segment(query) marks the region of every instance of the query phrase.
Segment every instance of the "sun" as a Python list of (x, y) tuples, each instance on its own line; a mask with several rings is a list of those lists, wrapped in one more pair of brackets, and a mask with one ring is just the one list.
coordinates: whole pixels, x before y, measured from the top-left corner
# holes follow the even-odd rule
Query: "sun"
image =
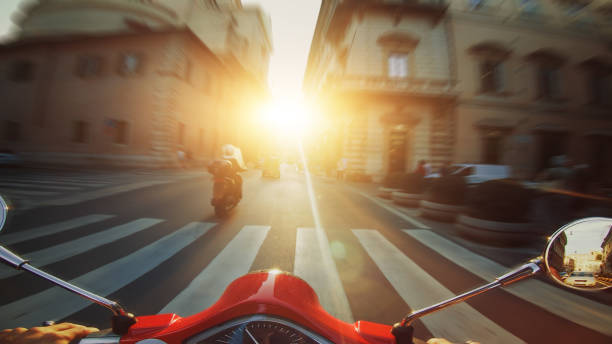
[(261, 117), (265, 126), (273, 131), (275, 135), (292, 137), (295, 136), (300, 137), (304, 135), (311, 129), (313, 120), (313, 113), (305, 103), (301, 100), (277, 99), (266, 105), (262, 110)]

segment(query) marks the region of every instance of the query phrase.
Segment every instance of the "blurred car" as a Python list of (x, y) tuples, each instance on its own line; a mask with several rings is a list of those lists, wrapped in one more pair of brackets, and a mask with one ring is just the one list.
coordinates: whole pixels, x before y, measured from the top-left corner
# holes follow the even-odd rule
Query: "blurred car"
[(264, 163), (262, 175), (263, 177), (267, 177), (280, 178), (280, 159), (276, 157), (272, 157), (267, 159)]
[[(478, 184), (486, 181), (498, 179), (505, 179), (511, 176), (510, 166), (506, 165), (478, 164), (454, 164), (449, 167), (448, 175), (456, 175), (465, 177), (467, 184)], [(425, 178), (439, 178), (441, 173), (433, 173), (426, 176)]]
[(575, 286), (594, 287), (596, 284), (596, 280), (592, 272), (576, 271), (570, 273), (568, 277), (567, 277), (564, 282), (570, 285)]
[(10, 150), (0, 150), (0, 166), (10, 166), (17, 167), (22, 165), (22, 159), (17, 154)]

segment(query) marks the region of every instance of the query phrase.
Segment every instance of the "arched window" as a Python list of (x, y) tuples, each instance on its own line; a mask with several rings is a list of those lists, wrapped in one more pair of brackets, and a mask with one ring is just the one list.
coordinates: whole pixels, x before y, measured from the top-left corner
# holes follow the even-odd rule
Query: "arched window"
[(540, 49), (526, 56), (526, 58), (535, 65), (535, 80), (537, 87), (537, 98), (547, 100), (559, 99), (562, 95), (563, 78), (562, 77), (562, 68), (565, 62), (565, 58), (559, 54), (549, 49)]
[(608, 106), (612, 104), (612, 100), (610, 96), (612, 93), (612, 63), (604, 57), (593, 57), (581, 63), (582, 66), (586, 74), (587, 88), (589, 91), (589, 104), (600, 106), (603, 105)]
[(410, 34), (402, 32), (390, 32), (382, 35), (377, 39), (377, 43), (384, 50), (386, 58), (386, 73), (389, 78), (406, 78), (410, 76), (412, 68), (411, 67), (414, 63), (414, 59), (413, 52), (418, 44), (419, 43), (419, 39)]
[(505, 63), (511, 54), (511, 51), (500, 44), (493, 42), (486, 42), (473, 45), (467, 51), (477, 59), (478, 71), (478, 78), (480, 81), (479, 92), (485, 94), (498, 94), (506, 90), (505, 71), (506, 68)]
[(35, 67), (34, 63), (28, 60), (18, 60), (13, 62), (10, 69), (8, 74), (8, 78), (12, 81), (17, 82), (28, 82), (34, 79)]

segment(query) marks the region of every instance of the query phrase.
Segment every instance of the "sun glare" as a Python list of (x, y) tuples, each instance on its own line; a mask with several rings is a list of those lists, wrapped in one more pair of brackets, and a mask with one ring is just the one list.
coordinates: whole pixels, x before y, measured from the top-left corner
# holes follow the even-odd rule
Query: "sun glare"
[(290, 100), (276, 100), (265, 106), (262, 112), (262, 118), (265, 126), (273, 131), (275, 135), (292, 137), (296, 136), (300, 137), (306, 134), (311, 128), (313, 121), (313, 113), (306, 104), (298, 100), (288, 101)]

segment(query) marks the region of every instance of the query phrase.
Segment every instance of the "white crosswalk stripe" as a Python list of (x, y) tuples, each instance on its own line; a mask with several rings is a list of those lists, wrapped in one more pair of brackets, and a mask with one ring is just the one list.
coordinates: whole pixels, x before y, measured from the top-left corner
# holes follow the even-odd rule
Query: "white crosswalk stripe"
[(320, 302), (324, 309), (334, 316), (346, 322), (352, 323), (354, 321), (347, 297), (342, 286), (338, 273), (331, 257), (330, 247), (326, 237), (314, 228), (298, 228), (296, 244), (296, 248), (294, 268), (294, 274), (309, 282), (319, 297)]
[(59, 195), (60, 193), (56, 191), (36, 191), (20, 189), (9, 189), (3, 192), (3, 193), (9, 196), (10, 197), (31, 197), (50, 196)]
[[(30, 183), (16, 182), (1, 182), (0, 185), (0, 189), (4, 188), (15, 187), (30, 188), (28, 189), (37, 188), (41, 187)], [(62, 191), (69, 190), (76, 190), (80, 189), (78, 187), (70, 186), (51, 185), (47, 185), (43, 188), (50, 190), (58, 190)]]
[(19, 209), (28, 209), (40, 206), (51, 206), (75, 204), (119, 193), (126, 192), (145, 187), (174, 182), (186, 179), (202, 177), (209, 174), (202, 170), (174, 171), (152, 171), (123, 171), (104, 173), (71, 173), (61, 172), (12, 174), (6, 175), (0, 174), (0, 194)]
[(11, 245), (25, 241), (49, 235), (55, 234), (72, 229), (98, 222), (114, 217), (114, 215), (109, 215), (95, 214), (76, 218), (53, 224), (46, 225), (36, 228), (11, 234), (1, 235), (0, 238), (0, 242), (6, 245)]
[[(154, 268), (206, 233), (206, 232), (216, 224), (193, 222), (153, 243), (109, 264), (103, 266), (79, 277), (69, 282), (90, 290), (100, 295), (106, 296), (127, 285)], [(46, 320), (64, 318), (89, 306), (89, 302), (71, 294), (58, 287), (54, 287), (31, 296), (21, 299), (0, 307), (0, 323), (6, 328), (37, 325)], [(129, 268), (137, 266), (137, 269)]]
[[(113, 227), (106, 230), (82, 237), (78, 239), (74, 240), (23, 255), (34, 264), (39, 267), (48, 265), (82, 253), (123, 238), (149, 228), (163, 221), (159, 219), (142, 218), (131, 222)], [(7, 278), (21, 273), (21, 271), (16, 270), (0, 271), (0, 279)]]
[[(532, 279), (507, 287), (508, 292), (522, 299), (532, 303), (556, 315), (597, 331), (612, 336), (612, 307), (585, 298), (572, 293), (567, 292), (538, 280)], [(491, 281), (510, 269), (472, 252), (428, 230), (405, 230), (404, 232), (465, 269), (486, 280)]]
[[(411, 308), (415, 310), (431, 305), (451, 297), (455, 295), (436, 280), (405, 255), (378, 232), (373, 230), (352, 230), (358, 239), (374, 262), (398, 293)], [(434, 336), (446, 338), (452, 342), (461, 342), (476, 339), (484, 343), (522, 343), (523, 341), (513, 335), (477, 311), (466, 303), (462, 303), (440, 312), (429, 315), (420, 319)]]
[(188, 286), (167, 305), (159, 313), (176, 313), (185, 316), (197, 313), (211, 306), (221, 295), (225, 289), (232, 281), (248, 272), (271, 226), (245, 226), (239, 233)]
[[(176, 313), (184, 317), (200, 312), (216, 302), (230, 283), (237, 278), (249, 272), (265, 241), (273, 228), (266, 225), (245, 225), (189, 283), (185, 288), (175, 295), (167, 295), (172, 299), (166, 305), (160, 304), (161, 313)], [(418, 309), (452, 297), (453, 293), (375, 229), (350, 229), (360, 245), (354, 246), (371, 259), (390, 284), (389, 290), (377, 290), (376, 293), (397, 293), (411, 309)], [(156, 241), (73, 279), (72, 283), (104, 296), (111, 294), (129, 285), (186, 248), (217, 224), (207, 222), (192, 222), (178, 229), (173, 228), (171, 233)], [(36, 266), (42, 267), (92, 250), (103, 245), (113, 245), (121, 239), (156, 226), (170, 226), (162, 219), (143, 218), (127, 221), (109, 228), (102, 221), (113, 219), (113, 215), (93, 214), (14, 233), (0, 236), (0, 242), (10, 245), (45, 237), (86, 226), (96, 226), (102, 229), (92, 234), (86, 234), (69, 241), (24, 254)], [(321, 228), (296, 228), (294, 273), (310, 284), (318, 295), (322, 307), (337, 318), (349, 322), (354, 321), (346, 291), (336, 267), (327, 236)], [(536, 280), (530, 280), (507, 289), (511, 294), (561, 317), (604, 334), (611, 334), (612, 314), (611, 307), (575, 295)], [(432, 334), (460, 342), (471, 339), (487, 343), (523, 343), (520, 334), (512, 333), (501, 324), (497, 324), (466, 302), (420, 319)], [(89, 303), (57, 287), (53, 287), (19, 299), (5, 300), (0, 309), (0, 323), (3, 327), (32, 326), (46, 320), (58, 320), (69, 316), (87, 307)], [(428, 230), (403, 230), (406, 234), (447, 258), (455, 264), (489, 281), (508, 269)], [(5, 267), (0, 269), (0, 278), (12, 277), (17, 273)]]

